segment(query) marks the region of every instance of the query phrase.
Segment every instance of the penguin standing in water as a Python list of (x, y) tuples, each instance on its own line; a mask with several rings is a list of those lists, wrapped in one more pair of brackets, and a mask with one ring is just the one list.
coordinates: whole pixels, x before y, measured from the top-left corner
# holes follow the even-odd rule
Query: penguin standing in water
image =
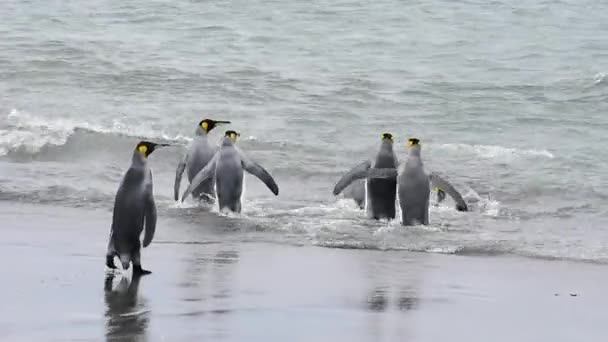
[[(375, 179), (367, 178), (364, 184), (353, 184), (349, 195), (360, 205), (361, 201), (364, 200), (368, 217), (376, 219), (395, 219), (395, 213), (396, 185), (396, 179)], [(381, 145), (373, 163), (373, 168), (392, 169), (396, 170), (398, 165), (398, 161), (393, 149), (394, 136), (388, 132), (381, 135)], [(366, 177), (368, 171), (372, 166), (372, 161), (366, 160), (347, 172), (336, 184), (333, 191), (333, 195), (338, 195), (353, 182)], [(364, 186), (365, 194), (363, 200), (361, 197), (361, 186)]]
[(270, 189), (273, 194), (278, 195), (279, 189), (272, 176), (261, 166), (247, 157), (235, 144), (237, 137), (241, 135), (233, 130), (225, 131), (225, 135), (222, 140), (219, 149), (208, 164), (194, 177), (191, 183), (182, 196), (182, 201), (197, 187), (202, 183), (209, 179), (215, 178), (215, 189), (217, 193), (217, 199), (220, 211), (227, 209), (234, 212), (240, 213), (242, 201), (244, 170), (254, 175), (262, 181)]
[(153, 193), (153, 181), (152, 172), (147, 163), (147, 159), (154, 150), (162, 146), (170, 146), (166, 144), (158, 144), (146, 141), (142, 141), (137, 144), (133, 153), (131, 166), (125, 174), (116, 194), (113, 212), (113, 218), (106, 256), (106, 266), (111, 269), (115, 269), (114, 257), (118, 256), (122, 264), (123, 270), (128, 270), (131, 261), (133, 265), (133, 273), (139, 275), (152, 273), (142, 268), (140, 251), (141, 247), (140, 235), (144, 229), (143, 247), (147, 247), (151, 242), (154, 236), (156, 225), (156, 208)]
[(366, 186), (366, 179), (358, 179), (352, 183), (342, 191), (344, 198), (349, 198), (353, 200), (357, 205), (361, 209), (365, 209), (365, 205), (366, 201), (365, 202), (366, 192), (365, 190)]
[(428, 175), (425, 173), (423, 163), (421, 157), (421, 147), (418, 139), (412, 138), (408, 140), (409, 153), (407, 161), (400, 166), (398, 171), (392, 168), (372, 168), (367, 171), (367, 175), (361, 176), (370, 179), (387, 179), (396, 180), (398, 185), (398, 195), (401, 211), (402, 225), (429, 224), (429, 202), (431, 186), (438, 192), (438, 198), (440, 201), (444, 199), (446, 193), (450, 195), (456, 203), (456, 209), (459, 211), (468, 211), (467, 205), (458, 191), (448, 182), (435, 173)]
[[(220, 121), (209, 119), (204, 119), (199, 124), (195, 130), (195, 136), (187, 152), (180, 161), (177, 166), (174, 187), (174, 199), (177, 201), (179, 197), (179, 190), (183, 173), (186, 169), (189, 182), (191, 182), (198, 172), (204, 168), (213, 157), (217, 150), (217, 146), (209, 141), (208, 134), (219, 125), (232, 123), (229, 121)], [(205, 201), (208, 203), (213, 203), (215, 195), (214, 184), (214, 179), (212, 178), (200, 184), (197, 188), (192, 191), (192, 196), (197, 199)]]

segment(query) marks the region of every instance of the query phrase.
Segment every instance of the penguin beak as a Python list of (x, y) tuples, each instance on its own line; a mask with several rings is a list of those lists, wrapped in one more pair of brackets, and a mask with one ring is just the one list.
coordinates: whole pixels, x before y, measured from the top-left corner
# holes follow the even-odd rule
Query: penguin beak
[(219, 120), (221, 121), (215, 121), (216, 126), (217, 125), (228, 124), (232, 123), (229, 121), (225, 121)]
[(164, 147), (173, 146), (169, 144), (155, 144), (154, 146), (154, 150), (156, 150), (162, 147)]

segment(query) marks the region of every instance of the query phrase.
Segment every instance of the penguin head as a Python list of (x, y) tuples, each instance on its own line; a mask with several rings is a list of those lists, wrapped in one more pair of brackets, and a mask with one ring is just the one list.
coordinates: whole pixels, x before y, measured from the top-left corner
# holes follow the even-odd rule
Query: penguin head
[(233, 130), (227, 130), (225, 133), (225, 137), (231, 138), (232, 142), (236, 143), (237, 139), (240, 135), (241, 134)]
[(142, 157), (147, 158), (153, 151), (159, 147), (165, 146), (169, 146), (169, 144), (159, 144), (147, 141), (140, 141), (137, 145), (135, 149)]
[(394, 142), (394, 136), (390, 133), (383, 133), (381, 136), (381, 141), (383, 141), (383, 142), (387, 140), (391, 142)]
[(419, 139), (415, 138), (410, 138), (407, 143), (410, 153), (410, 155), (419, 156), (420, 156), (420, 153), (421, 147)]
[(207, 119), (205, 119), (199, 122), (199, 126), (202, 130), (203, 132), (208, 133), (212, 130), (219, 125), (224, 124), (230, 124), (231, 122), (230, 121), (226, 121)]

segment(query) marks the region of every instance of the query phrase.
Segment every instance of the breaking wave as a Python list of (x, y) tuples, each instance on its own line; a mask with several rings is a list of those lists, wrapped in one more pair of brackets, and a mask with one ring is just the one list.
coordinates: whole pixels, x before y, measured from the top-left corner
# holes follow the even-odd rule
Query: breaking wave
[(140, 125), (136, 127), (125, 124), (116, 119), (105, 125), (93, 124), (65, 118), (46, 118), (13, 109), (9, 114), (0, 119), (0, 156), (9, 154), (13, 152), (19, 152), (33, 154), (40, 152), (46, 146), (61, 146), (66, 144), (69, 138), (79, 131), (86, 131), (94, 133), (115, 135), (136, 138), (156, 139), (178, 143), (187, 143), (192, 139), (182, 135), (155, 129), (151, 126)]
[(491, 159), (506, 158), (531, 158), (542, 157), (550, 159), (555, 158), (554, 154), (547, 150), (543, 149), (519, 149), (499, 146), (491, 145), (480, 145), (458, 144), (440, 144), (439, 147), (448, 150), (474, 154), (479, 157)]

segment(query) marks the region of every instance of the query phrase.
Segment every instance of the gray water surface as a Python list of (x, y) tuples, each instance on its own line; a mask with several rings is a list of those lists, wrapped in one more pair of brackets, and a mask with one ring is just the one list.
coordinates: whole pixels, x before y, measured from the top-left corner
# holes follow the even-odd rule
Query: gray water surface
[[(602, 262), (608, 261), (608, 211), (608, 155), (606, 151), (608, 96), (607, 66), (608, 4), (595, 1), (473, 1), (377, 2), (349, 1), (151, 1), (76, 1), (53, 2), (5, 0), (0, 5), (0, 197), (1, 201), (109, 210), (116, 188), (129, 163), (133, 145), (142, 138), (187, 145), (199, 120), (208, 117), (233, 121), (231, 128), (242, 132), (241, 148), (273, 174), (282, 190), (276, 198), (257, 179), (249, 177), (243, 213), (228, 226), (243, 232), (234, 239), (329, 247), (400, 250), (478, 255), (514, 254), (527, 257), (556, 258)], [(340, 175), (376, 150), (382, 132), (394, 133), (397, 153), (404, 158), (407, 137), (421, 138), (427, 171), (439, 171), (453, 182), (473, 208), (472, 213), (457, 213), (449, 203), (431, 209), (431, 226), (402, 229), (397, 222), (371, 222), (349, 201), (336, 198), (330, 192)], [(161, 216), (188, 222), (220, 220), (218, 214), (201, 214), (194, 204), (176, 205), (171, 198), (174, 171), (183, 147), (155, 152), (150, 161), (155, 173), (155, 192)], [(211, 137), (218, 140), (223, 131), (217, 131)]]

